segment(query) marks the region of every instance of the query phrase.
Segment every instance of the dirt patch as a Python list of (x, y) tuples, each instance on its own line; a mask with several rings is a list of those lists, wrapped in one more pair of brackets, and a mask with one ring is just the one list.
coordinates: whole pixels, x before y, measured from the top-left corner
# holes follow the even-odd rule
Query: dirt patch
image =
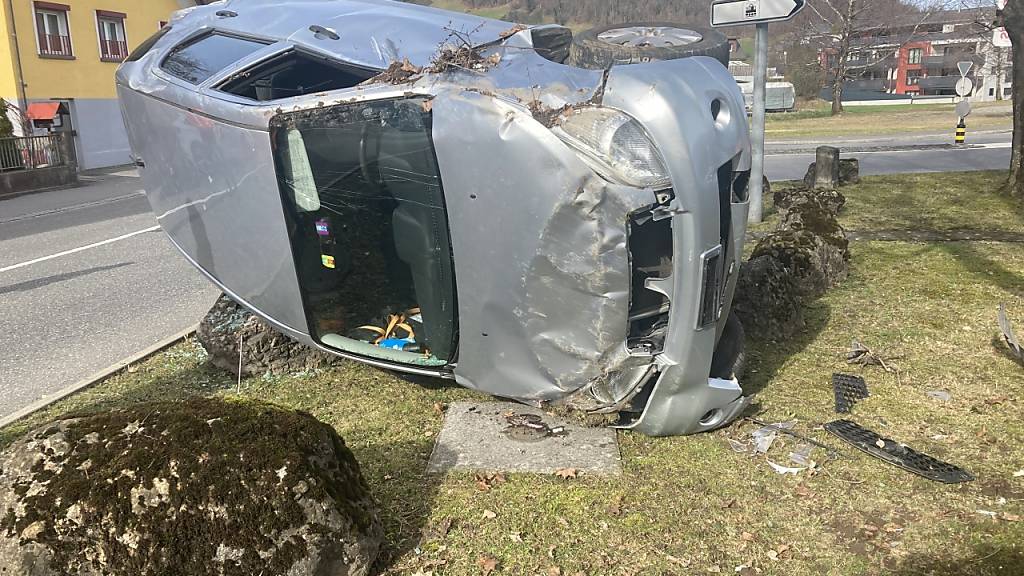
[[(893, 548), (893, 543), (898, 542), (903, 535), (904, 527), (913, 522), (914, 518), (902, 510), (896, 510), (891, 514), (882, 515), (876, 512), (859, 515), (832, 517), (827, 524), (832, 531), (838, 543), (852, 554), (862, 557), (868, 557), (877, 553), (884, 553)], [(822, 514), (828, 516), (831, 511), (823, 509)]]

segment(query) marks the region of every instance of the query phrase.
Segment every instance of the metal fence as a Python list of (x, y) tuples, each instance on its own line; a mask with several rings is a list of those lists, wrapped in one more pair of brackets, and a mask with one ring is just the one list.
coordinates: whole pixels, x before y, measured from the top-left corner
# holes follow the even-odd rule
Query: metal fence
[(63, 135), (57, 134), (39, 136), (0, 138), (0, 171), (23, 170), (60, 166), (66, 163), (63, 151), (62, 141)]

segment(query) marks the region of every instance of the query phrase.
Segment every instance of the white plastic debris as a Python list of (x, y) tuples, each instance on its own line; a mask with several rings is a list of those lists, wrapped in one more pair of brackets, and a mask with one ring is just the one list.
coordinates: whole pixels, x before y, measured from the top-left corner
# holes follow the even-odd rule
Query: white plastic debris
[(1013, 473), (1013, 477), (1024, 477), (1024, 468)]
[(797, 446), (789, 455), (789, 460), (800, 466), (807, 467), (812, 467), (814, 463), (811, 457), (814, 447), (806, 442)]
[(926, 394), (927, 396), (943, 401), (947, 401), (951, 400), (951, 396), (949, 392), (938, 390), (933, 391), (927, 391)]
[(748, 450), (748, 444), (731, 438), (728, 439), (731, 448), (734, 452), (741, 453), (746, 453)]
[(755, 430), (752, 434), (754, 441), (754, 454), (765, 454), (771, 447), (778, 434), (778, 429), (792, 429), (796, 424), (796, 420), (793, 421), (774, 423)]
[(766, 461), (773, 469), (776, 473), (784, 475), (787, 474), (797, 475), (800, 472), (806, 469), (805, 467), (798, 467), (800, 468), (782, 466), (771, 461), (766, 459)]
[(979, 509), (977, 509), (975, 513), (987, 516), (988, 516), (994, 519), (997, 518), (998, 514), (996, 512)]

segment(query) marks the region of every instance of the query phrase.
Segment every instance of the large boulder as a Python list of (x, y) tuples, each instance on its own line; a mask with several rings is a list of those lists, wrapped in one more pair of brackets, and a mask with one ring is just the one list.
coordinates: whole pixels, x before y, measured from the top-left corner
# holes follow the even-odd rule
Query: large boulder
[(145, 403), (132, 408), (59, 420), (33, 431), (0, 453), (0, 573), (22, 576), (136, 576), (142, 574), (335, 576), (368, 574), (380, 548), (383, 531), (376, 506), (354, 458), (336, 431), (307, 414), (261, 404), (198, 399), (180, 403)]
[(326, 367), (341, 362), (340, 358), (302, 344), (277, 331), (264, 321), (223, 294), (203, 319), (197, 331), (197, 338), (209, 354), (211, 363), (236, 375), (239, 371), (239, 344), (242, 348), (241, 369), (242, 376), (256, 375), (266, 373), (288, 373)]

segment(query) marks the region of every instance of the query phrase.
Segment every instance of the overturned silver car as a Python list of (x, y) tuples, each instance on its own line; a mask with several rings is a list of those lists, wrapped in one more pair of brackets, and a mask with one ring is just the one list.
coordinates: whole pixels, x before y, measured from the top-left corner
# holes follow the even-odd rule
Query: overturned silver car
[(567, 64), (572, 32), (557, 26), (528, 27), (390, 1), (246, 0), (192, 8), (133, 53), (117, 72), (118, 89), (134, 153), (153, 209), (174, 245), (228, 295), (298, 341), (381, 368), (452, 379), (466, 387), (528, 403), (618, 415), (618, 425), (654, 435), (686, 434), (715, 428), (733, 419), (746, 404), (734, 372), (742, 354), (742, 331), (728, 314), (745, 233), (749, 147), (742, 94), (722, 63), (706, 56), (588, 68)]

